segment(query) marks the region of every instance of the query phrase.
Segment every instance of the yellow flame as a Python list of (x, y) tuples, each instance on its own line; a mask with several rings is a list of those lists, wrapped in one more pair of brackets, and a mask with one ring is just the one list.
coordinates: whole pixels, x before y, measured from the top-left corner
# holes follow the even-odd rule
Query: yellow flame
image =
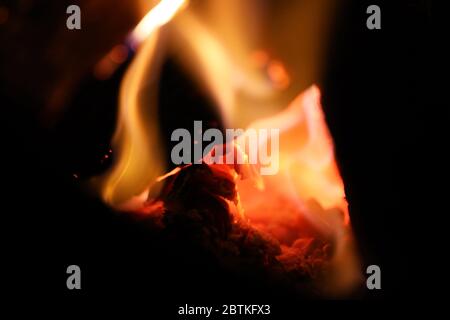
[(183, 0), (164, 0), (154, 7), (143, 19), (132, 33), (132, 38), (138, 43), (146, 39), (125, 75), (120, 88), (118, 122), (113, 141), (113, 147), (115, 154), (115, 161), (112, 168), (104, 177), (102, 183), (102, 196), (105, 201), (115, 207), (130, 207), (130, 203), (136, 200), (140, 202), (145, 196), (157, 195), (159, 191), (158, 186), (148, 189), (150, 184), (159, 176), (165, 173), (166, 168), (161, 153), (162, 147), (157, 118), (156, 97), (156, 86), (159, 66), (157, 52), (159, 36), (158, 28), (168, 22), (182, 6), (187, 1)]

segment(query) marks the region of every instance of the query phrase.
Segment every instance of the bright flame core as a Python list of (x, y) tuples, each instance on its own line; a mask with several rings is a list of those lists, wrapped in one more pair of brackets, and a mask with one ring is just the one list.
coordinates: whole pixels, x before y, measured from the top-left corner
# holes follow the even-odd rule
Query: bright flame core
[(185, 4), (187, 0), (165, 0), (157, 4), (153, 9), (149, 11), (135, 28), (131, 35), (132, 42), (135, 44), (139, 44), (143, 42), (148, 36), (158, 28), (169, 22), (181, 7)]
[[(107, 203), (118, 209), (135, 210), (143, 206), (146, 199), (156, 198), (160, 191), (160, 185), (167, 171), (161, 152), (162, 147), (157, 115), (156, 89), (159, 75), (161, 47), (164, 42), (182, 65), (215, 101), (220, 110), (226, 127), (262, 129), (280, 129), (279, 173), (274, 176), (259, 177), (257, 181), (250, 179), (237, 181), (240, 203), (239, 218), (248, 220), (251, 225), (275, 237), (282, 245), (284, 257), (295, 249), (295, 244), (309, 236), (327, 239), (334, 247), (334, 253), (331, 263), (332, 272), (326, 284), (335, 294), (350, 289), (359, 279), (358, 260), (354, 252), (351, 229), (343, 183), (335, 161), (333, 141), (327, 127), (320, 102), (320, 89), (313, 85), (298, 95), (300, 82), (308, 82), (301, 75), (301, 68), (308, 65), (306, 74), (316, 74), (311, 71), (316, 63), (315, 53), (319, 47), (315, 41), (310, 52), (301, 51), (299, 61), (286, 66), (278, 59), (272, 58), (268, 50), (261, 50), (250, 45), (245, 29), (235, 29), (233, 19), (220, 19), (221, 15), (241, 16), (246, 5), (237, 0), (213, 1), (211, 17), (219, 17), (218, 27), (207, 19), (197, 10), (185, 10), (170, 22), (170, 38), (163, 42), (159, 30), (164, 24), (168, 23), (186, 2), (182, 0), (167, 0), (161, 2), (150, 11), (134, 30), (131, 36), (133, 43), (143, 43), (123, 80), (120, 93), (119, 119), (113, 142), (116, 158), (112, 170), (103, 178), (102, 195)], [(319, 12), (328, 12), (327, 1), (318, 0), (304, 10), (317, 10), (317, 21), (326, 20), (327, 15)], [(288, 41), (279, 52), (296, 51)], [(325, 33), (314, 24), (310, 26), (316, 35)], [(288, 98), (291, 102), (287, 108), (285, 102)]]

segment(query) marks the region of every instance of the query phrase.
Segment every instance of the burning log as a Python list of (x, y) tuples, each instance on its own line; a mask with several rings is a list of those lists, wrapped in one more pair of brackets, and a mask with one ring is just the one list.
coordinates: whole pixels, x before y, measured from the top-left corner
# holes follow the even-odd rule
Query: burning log
[[(165, 178), (160, 197), (146, 204), (150, 207), (155, 203), (163, 203), (163, 209), (160, 230), (164, 236), (183, 247), (188, 243), (189, 249), (205, 252), (216, 259), (225, 268), (235, 273), (252, 272), (261, 272), (272, 278), (280, 279), (295, 286), (300, 286), (301, 290), (310, 289), (317, 290), (314, 280), (320, 277), (325, 271), (331, 256), (331, 244), (319, 239), (307, 237), (298, 239), (291, 245), (281, 244), (275, 237), (253, 226), (240, 212), (240, 206), (236, 183), (236, 179), (242, 179), (243, 175), (237, 173), (233, 166), (225, 165), (210, 165), (204, 164), (182, 166), (173, 174)], [(149, 214), (149, 219), (160, 219), (159, 214)], [(243, 172), (242, 168), (238, 171)]]
[(166, 225), (181, 222), (180, 225), (196, 224), (201, 228), (200, 232), (206, 232), (207, 234), (216, 235), (223, 239), (230, 233), (231, 228), (232, 218), (229, 213), (227, 201), (236, 201), (236, 190), (231, 176), (215, 174), (211, 168), (204, 164), (199, 165), (190, 165), (183, 168), (176, 176), (172, 176), (165, 193), (161, 196), (166, 208), (165, 219)]

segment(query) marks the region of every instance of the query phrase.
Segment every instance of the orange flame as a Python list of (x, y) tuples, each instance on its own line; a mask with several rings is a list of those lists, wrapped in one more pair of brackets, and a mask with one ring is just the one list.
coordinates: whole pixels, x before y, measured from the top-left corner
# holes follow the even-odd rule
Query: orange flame
[[(336, 270), (328, 281), (333, 283), (333, 291), (344, 290), (359, 280), (358, 263), (352, 247), (350, 222), (343, 184), (335, 161), (333, 142), (326, 123), (320, 102), (320, 92), (317, 86), (312, 86), (297, 97), (287, 108), (275, 116), (256, 121), (249, 126), (253, 129), (266, 128), (280, 128), (280, 139), (279, 172), (273, 176), (262, 176), (263, 186), (253, 184), (251, 180), (238, 180), (237, 186), (244, 215), (257, 228), (274, 236), (285, 247), (284, 254), (292, 249), (298, 241), (310, 237), (322, 237), (335, 246), (335, 253), (331, 262)], [(237, 142), (245, 138), (244, 134)]]

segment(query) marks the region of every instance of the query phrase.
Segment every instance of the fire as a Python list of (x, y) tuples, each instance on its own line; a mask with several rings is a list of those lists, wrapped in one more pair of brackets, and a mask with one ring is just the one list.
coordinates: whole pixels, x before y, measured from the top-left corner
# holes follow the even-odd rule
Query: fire
[[(179, 174), (179, 167), (169, 173), (161, 153), (162, 145), (157, 116), (156, 91), (162, 52), (170, 51), (197, 82), (216, 102), (226, 128), (243, 127), (249, 129), (280, 129), (278, 174), (271, 176), (254, 175), (250, 178), (234, 171), (238, 200), (237, 207), (230, 209), (236, 218), (273, 237), (280, 243), (282, 251), (278, 258), (285, 263), (298, 263), (299, 252), (310, 245), (312, 239), (320, 239), (331, 246), (330, 271), (324, 285), (335, 293), (342, 292), (353, 287), (359, 281), (358, 260), (354, 252), (351, 226), (343, 184), (334, 155), (334, 146), (321, 106), (319, 88), (314, 85), (305, 90), (305, 84), (316, 77), (318, 66), (316, 55), (322, 45), (316, 40), (310, 42), (311, 51), (305, 52), (305, 46), (301, 46), (299, 61), (293, 61), (287, 53), (299, 48), (288, 41), (278, 51), (288, 62), (272, 54), (278, 50), (262, 50), (256, 46), (265, 41), (254, 41), (245, 22), (238, 19), (249, 9), (242, 1), (210, 1), (210, 7), (195, 7), (180, 11), (186, 4), (184, 0), (162, 1), (151, 10), (132, 32), (130, 39), (136, 45), (142, 43), (122, 82), (120, 94), (118, 121), (113, 143), (117, 158), (112, 168), (102, 180), (102, 198), (112, 206), (121, 210), (138, 210), (149, 212), (148, 199), (157, 199), (165, 179)], [(315, 1), (303, 10), (317, 10), (317, 20), (327, 21), (330, 10), (325, 1)], [(166, 24), (170, 31), (169, 38), (162, 40), (161, 28)], [(314, 24), (315, 31), (325, 37), (325, 31)], [(239, 149), (245, 135), (234, 142)], [(282, 31), (289, 32), (295, 18)], [(286, 17), (293, 18), (289, 12)], [(243, 146), (241, 152), (247, 153)], [(271, 143), (269, 138), (264, 143)]]

